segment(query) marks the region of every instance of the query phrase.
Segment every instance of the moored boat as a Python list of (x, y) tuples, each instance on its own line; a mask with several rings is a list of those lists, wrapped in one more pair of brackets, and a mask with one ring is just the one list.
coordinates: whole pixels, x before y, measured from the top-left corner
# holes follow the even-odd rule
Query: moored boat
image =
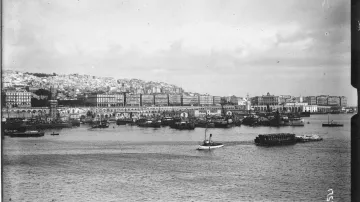
[(157, 120), (145, 119), (141, 119), (137, 121), (137, 125), (140, 127), (145, 127), (160, 128), (161, 126), (161, 120)]
[(178, 121), (180, 122), (176, 122), (170, 125), (171, 128), (182, 130), (194, 130), (195, 128), (195, 123), (188, 121)]
[(322, 123), (322, 127), (343, 127), (343, 124), (335, 122), (332, 120), (330, 122), (329, 118), (329, 114), (328, 117), (328, 123)]
[(93, 122), (93, 123), (91, 127), (94, 128), (108, 128), (110, 124), (106, 121), (100, 121), (96, 122)]

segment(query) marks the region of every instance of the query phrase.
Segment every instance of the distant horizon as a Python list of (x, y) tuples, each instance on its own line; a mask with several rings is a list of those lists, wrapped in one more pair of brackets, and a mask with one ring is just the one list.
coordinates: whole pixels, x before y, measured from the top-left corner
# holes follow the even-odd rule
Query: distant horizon
[(30, 1), (3, 0), (3, 68), (18, 71), (70, 74), (74, 72), (98, 76), (120, 78), (134, 78), (146, 81), (156, 81), (174, 84), (188, 91), (216, 95), (264, 95), (271, 89), (270, 93), (296, 96), (321, 94), (330, 95), (340, 94), (347, 97), (349, 103), (357, 104), (357, 92), (350, 84), (351, 46), (350, 27), (350, 2), (345, 0), (289, 0), (285, 1), (279, 0), (259, 1), (237, 0), (181, 1), (167, 0), (147, 1), (143, 0), (123, 1), (109, 0), (105, 3), (94, 0), (80, 1), (73, 0), (53, 1), (34, 0)]

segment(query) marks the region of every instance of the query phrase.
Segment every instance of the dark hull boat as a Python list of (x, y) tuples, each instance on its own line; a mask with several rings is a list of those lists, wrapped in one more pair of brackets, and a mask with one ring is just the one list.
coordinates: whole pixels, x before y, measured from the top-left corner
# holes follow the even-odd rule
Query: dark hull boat
[(181, 130), (194, 130), (195, 128), (195, 123), (182, 121), (183, 122), (175, 122), (174, 124), (170, 125), (171, 128)]
[(38, 131), (34, 130), (36, 131), (32, 131), (16, 132), (12, 133), (8, 136), (13, 137), (40, 137), (44, 136), (44, 132), (42, 131)]
[(261, 146), (270, 146), (287, 145), (291, 145), (296, 143), (296, 139), (295, 134), (287, 133), (280, 133), (276, 134), (260, 134), (254, 141), (256, 145)]
[(322, 123), (322, 127), (343, 127), (343, 124), (334, 122), (332, 121), (330, 121), (329, 116), (328, 114), (328, 123)]
[(343, 127), (343, 124), (337, 123), (323, 123), (322, 126), (325, 127)]
[(90, 127), (95, 128), (108, 128), (110, 124), (108, 123), (109, 122), (103, 121), (99, 123), (95, 123)]
[(124, 125), (133, 123), (132, 119), (117, 119), (116, 122), (117, 125)]
[(161, 127), (161, 121), (159, 120), (150, 120), (142, 119), (144, 120), (139, 120), (137, 123), (138, 126), (140, 127), (144, 127), (159, 128)]

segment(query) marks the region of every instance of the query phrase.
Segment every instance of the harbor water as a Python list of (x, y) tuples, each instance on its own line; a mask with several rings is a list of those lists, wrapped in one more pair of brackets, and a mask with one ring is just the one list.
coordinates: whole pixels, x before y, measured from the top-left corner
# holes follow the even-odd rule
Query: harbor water
[[(16, 138), (4, 137), (3, 142), (3, 201), (203, 201), (326, 201), (328, 190), (332, 188), (334, 201), (350, 201), (350, 164), (351, 160), (350, 153), (350, 114), (330, 114), (330, 119), (344, 124), (344, 127), (332, 128), (322, 127), (322, 123), (328, 121), (328, 115), (314, 115), (304, 118), (306, 125), (302, 127), (253, 127), (243, 126), (226, 129), (209, 129), (208, 134), (213, 134), (213, 140), (224, 143), (225, 147), (210, 151), (196, 151), (197, 146), (204, 138), (204, 128), (187, 131), (181, 131), (165, 127), (157, 129), (123, 125), (119, 126), (113, 123), (107, 129), (92, 129), (87, 125), (59, 130), (47, 130), (44, 137), (34, 138)], [(288, 146), (264, 147), (254, 146), (254, 138), (261, 133), (276, 133), (317, 134), (324, 138), (319, 142), (299, 143)], [(60, 136), (51, 136), (51, 132), (59, 132)]]

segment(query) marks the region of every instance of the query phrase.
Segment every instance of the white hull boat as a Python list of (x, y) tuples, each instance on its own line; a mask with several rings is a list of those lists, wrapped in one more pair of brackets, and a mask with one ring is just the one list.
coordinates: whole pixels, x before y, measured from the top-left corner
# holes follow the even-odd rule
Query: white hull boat
[(209, 150), (223, 147), (225, 145), (221, 144), (220, 145), (216, 145), (210, 146), (199, 145), (198, 150)]
[(221, 143), (212, 142), (211, 139), (212, 135), (211, 133), (208, 140), (206, 139), (206, 135), (207, 127), (205, 130), (205, 137), (203, 143), (196, 149), (199, 150), (209, 150), (223, 147), (224, 145)]

